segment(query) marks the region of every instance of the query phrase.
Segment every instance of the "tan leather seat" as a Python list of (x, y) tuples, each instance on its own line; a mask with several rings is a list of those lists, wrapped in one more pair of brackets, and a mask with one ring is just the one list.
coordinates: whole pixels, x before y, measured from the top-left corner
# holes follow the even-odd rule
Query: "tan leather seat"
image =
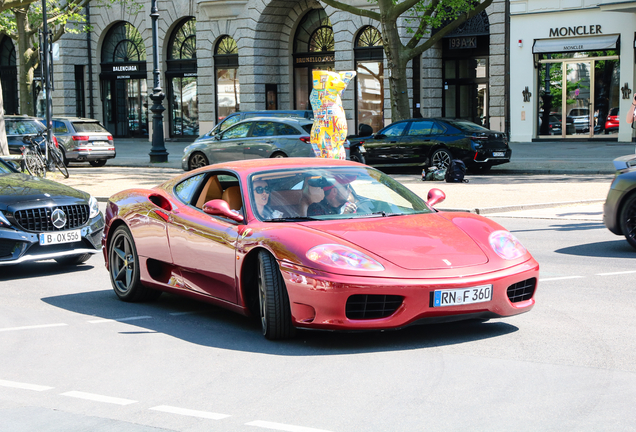
[(223, 191), (222, 198), (225, 201), (229, 204), (230, 209), (235, 210), (240, 210), (242, 207), (242, 199), (240, 190), (240, 186), (232, 186)]
[(220, 183), (217, 176), (211, 176), (208, 180), (201, 193), (195, 207), (202, 208), (205, 203), (211, 200), (216, 199), (222, 199), (223, 191)]

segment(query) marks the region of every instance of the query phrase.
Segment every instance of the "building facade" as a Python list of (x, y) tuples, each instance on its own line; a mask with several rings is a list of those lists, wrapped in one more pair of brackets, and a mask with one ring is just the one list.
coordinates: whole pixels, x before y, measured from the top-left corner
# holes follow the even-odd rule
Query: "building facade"
[[(315, 0), (175, 0), (170, 2), (159, 1), (159, 59), (162, 89), (165, 93), (164, 134), (167, 139), (193, 140), (230, 113), (239, 110), (290, 109), (311, 109), (309, 102), (313, 70), (357, 71), (356, 79), (344, 92), (343, 102), (351, 134), (363, 123), (376, 131), (391, 122), (388, 74), (382, 43), (380, 23), (331, 8)], [(87, 34), (66, 34), (60, 41), (60, 60), (55, 63), (54, 115), (80, 115), (99, 119), (115, 137), (150, 137), (152, 122), (148, 95), (152, 92), (152, 60), (153, 54), (150, 7), (147, 1), (136, 11), (119, 6), (105, 7), (95, 4), (87, 9), (87, 18), (93, 30)], [(468, 22), (409, 64), (409, 96), (414, 117), (444, 116), (466, 118), (501, 132), (507, 129), (506, 70), (507, 48), (506, 1), (496, 0), (487, 11)], [(11, 63), (10, 46), (5, 47), (0, 40), (0, 60)], [(351, 0), (351, 4), (364, 8), (374, 7), (366, 0)], [(405, 42), (410, 38), (406, 22), (401, 22)], [(3, 82), (11, 73), (0, 63)]]
[(627, 112), (633, 99), (634, 85), (635, 39), (634, 2), (586, 0), (559, 0), (552, 2), (540, 0), (511, 0), (510, 5), (510, 62), (514, 71), (510, 80), (511, 141), (551, 140), (555, 139), (632, 141), (633, 132), (629, 124), (619, 117)]

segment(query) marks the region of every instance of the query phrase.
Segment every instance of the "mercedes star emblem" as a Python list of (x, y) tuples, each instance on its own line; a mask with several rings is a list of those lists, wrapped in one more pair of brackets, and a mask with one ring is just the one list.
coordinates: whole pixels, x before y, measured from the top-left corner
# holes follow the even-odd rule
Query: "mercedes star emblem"
[(51, 216), (51, 220), (53, 224), (57, 229), (61, 229), (62, 228), (66, 225), (67, 219), (66, 214), (60, 209), (55, 209), (52, 214)]

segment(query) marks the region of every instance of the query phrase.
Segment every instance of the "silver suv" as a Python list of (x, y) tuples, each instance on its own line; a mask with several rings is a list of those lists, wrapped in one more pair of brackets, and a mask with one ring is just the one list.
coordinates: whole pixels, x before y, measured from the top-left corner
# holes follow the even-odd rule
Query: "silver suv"
[(63, 153), (64, 157), (64, 162), (67, 166), (69, 162), (88, 162), (95, 167), (100, 167), (105, 165), (107, 160), (116, 157), (116, 151), (112, 135), (97, 120), (85, 118), (69, 117), (55, 117), (52, 119), (53, 127), (53, 131), (59, 142), (59, 146)]
[(585, 133), (589, 132), (590, 125), (589, 108), (572, 108), (568, 114), (568, 118), (572, 118), (574, 126), (576, 133)]

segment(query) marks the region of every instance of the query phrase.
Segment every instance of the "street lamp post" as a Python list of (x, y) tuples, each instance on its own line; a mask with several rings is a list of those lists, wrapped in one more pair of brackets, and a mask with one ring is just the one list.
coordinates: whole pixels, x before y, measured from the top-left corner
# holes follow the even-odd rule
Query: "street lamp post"
[(153, 93), (149, 96), (153, 103), (150, 109), (153, 114), (152, 148), (149, 154), (150, 158), (150, 162), (168, 162), (168, 155), (165, 146), (163, 126), (163, 112), (165, 109), (162, 104), (165, 95), (161, 89), (158, 50), (159, 45), (158, 36), (157, 23), (159, 16), (156, 0), (151, 0), (151, 7), (152, 33), (153, 55)]

